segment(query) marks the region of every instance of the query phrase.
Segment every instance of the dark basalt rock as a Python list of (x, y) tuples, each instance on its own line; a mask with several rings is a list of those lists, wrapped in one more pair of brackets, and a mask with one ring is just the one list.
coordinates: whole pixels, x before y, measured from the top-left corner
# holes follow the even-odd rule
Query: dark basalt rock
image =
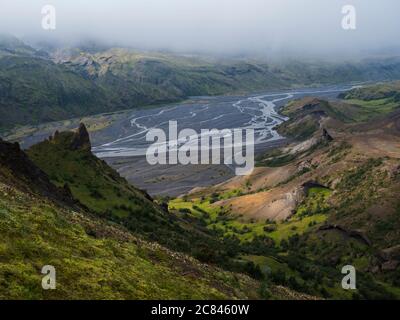
[(74, 150), (91, 150), (91, 144), (89, 134), (87, 130), (85, 124), (81, 123), (78, 130), (75, 134), (72, 141), (71, 145), (71, 149)]
[(159, 205), (162, 210), (166, 213), (169, 213), (169, 208), (168, 203), (164, 202)]
[(332, 141), (333, 141), (333, 137), (329, 134), (327, 130), (324, 127), (322, 134), (323, 139), (329, 142)]
[(0, 166), (7, 168), (11, 173), (13, 178), (12, 181), (7, 181), (13, 184), (18, 189), (28, 192), (38, 193), (48, 198), (70, 205), (75, 205), (76, 201), (72, 197), (72, 195), (61, 188), (59, 188), (52, 184), (46, 173), (44, 172), (33, 163), (24, 151), (22, 151), (18, 143), (10, 143), (0, 139)]
[(302, 110), (307, 111), (314, 111), (320, 107), (321, 105), (321, 104), (320, 100), (316, 99), (315, 99), (309, 103), (304, 105), (302, 108)]
[(142, 189), (138, 189), (146, 199), (152, 202), (154, 202), (154, 199), (149, 195), (147, 191)]

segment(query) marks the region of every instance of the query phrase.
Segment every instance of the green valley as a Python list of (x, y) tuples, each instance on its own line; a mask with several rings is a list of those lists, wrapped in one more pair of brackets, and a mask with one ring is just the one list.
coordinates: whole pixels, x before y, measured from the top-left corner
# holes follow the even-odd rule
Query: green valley
[(400, 79), (400, 61), (396, 58), (387, 58), (377, 61), (350, 61), (351, 69), (347, 64), (310, 62), (304, 63), (294, 61), (269, 63), (261, 60), (247, 59), (221, 59), (205, 56), (140, 51), (127, 48), (113, 48), (90, 50), (78, 47), (56, 50), (35, 49), (10, 36), (1, 36), (0, 41), (0, 131), (8, 130), (17, 125), (35, 125), (48, 122), (135, 108), (141, 106), (156, 105), (185, 100), (192, 96), (217, 95), (305, 86), (311, 86), (349, 82), (380, 80), (384, 69), (386, 79)]
[[(86, 315), (75, 307), (79, 299), (91, 318), (95, 311), (115, 317), (121, 311), (140, 319), (206, 318), (271, 316), (275, 310), (281, 318), (288, 311), (317, 316), (366, 312), (381, 317), (393, 305), (373, 302), (400, 299), (400, 46), (398, 38), (400, 2), (392, 0), (370, 1), (265, 0), (227, 1), (198, 0), (106, 1), (2, 1), (0, 13), (0, 302), (14, 315), (37, 307), (41, 316)], [(292, 304), (276, 300), (303, 300)], [(13, 300), (27, 301), (21, 308)], [(114, 307), (105, 300), (120, 301)]]
[[(191, 215), (202, 218), (209, 229), (217, 231), (222, 239), (241, 243), (241, 254), (236, 258), (254, 263), (260, 274), (276, 284), (281, 284), (302, 292), (331, 299), (398, 299), (398, 246), (399, 236), (398, 231), (400, 202), (397, 195), (400, 185), (399, 113), (400, 104), (393, 102), (394, 92), (387, 99), (370, 94), (377, 88), (392, 88), (398, 84), (387, 84), (351, 90), (344, 101), (324, 101), (312, 98), (291, 102), (281, 112), (291, 118), (278, 127), (279, 132), (296, 139), (288, 145), (259, 156), (258, 168), (251, 176), (240, 179), (235, 178), (212, 188), (198, 189), (183, 197), (171, 200), (169, 205), (171, 210), (183, 215)], [(357, 269), (359, 290), (350, 293), (340, 288), (341, 268), (346, 264), (354, 265)], [(374, 114), (366, 105), (384, 99), (391, 100), (377, 105)], [(368, 98), (360, 97), (361, 104), (347, 98), (361, 93), (369, 94)], [(305, 134), (303, 130), (307, 121), (313, 127)], [(283, 170), (287, 172), (286, 178), (278, 175)]]

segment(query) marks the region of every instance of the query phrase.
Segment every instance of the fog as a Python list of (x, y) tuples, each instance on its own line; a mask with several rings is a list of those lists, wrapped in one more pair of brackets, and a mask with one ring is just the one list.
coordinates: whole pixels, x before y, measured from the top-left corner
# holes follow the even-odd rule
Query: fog
[[(398, 34), (400, 29), (400, 1), (396, 0), (129, 0), (46, 0), (0, 0), (0, 33), (10, 33), (26, 39), (33, 38), (51, 41), (55, 39), (69, 43), (86, 39), (95, 39), (109, 44), (146, 49), (159, 49), (183, 52), (203, 52), (221, 54), (249, 54), (265, 56), (282, 56), (294, 54), (328, 55), (337, 57), (369, 53), (376, 54), (395, 52), (400, 47)], [(43, 30), (41, 8), (48, 3), (56, 7), (56, 30)], [(342, 9), (343, 5), (353, 5), (356, 10), (356, 30), (346, 30), (342, 29)]]

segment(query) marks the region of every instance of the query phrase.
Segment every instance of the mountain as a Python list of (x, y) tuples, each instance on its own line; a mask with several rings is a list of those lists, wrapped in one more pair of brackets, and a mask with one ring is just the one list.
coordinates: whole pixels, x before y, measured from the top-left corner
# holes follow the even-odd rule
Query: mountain
[(22, 41), (10, 35), (0, 34), (0, 56), (10, 56), (8, 55), (17, 56), (28, 56), (26, 57), (38, 56), (36, 57), (47, 56), (43, 51), (39, 51), (34, 49), (28, 45), (27, 45)]
[[(85, 125), (80, 125), (77, 131), (58, 132), (25, 152), (18, 145), (0, 141), (0, 280), (0, 295), (9, 298), (110, 298), (114, 299), (147, 298), (277, 298), (310, 299), (315, 297), (349, 299), (399, 299), (399, 233), (400, 141), (399, 82), (386, 82), (382, 84), (353, 89), (330, 101), (308, 97), (289, 103), (279, 111), (290, 119), (275, 129), (289, 139), (287, 145), (259, 155), (255, 172), (250, 177), (236, 177), (226, 182), (165, 203), (132, 186), (113, 169), (91, 153), (91, 142)], [(191, 95), (218, 94), (296, 85), (362, 80), (399, 78), (399, 59), (372, 60), (343, 64), (288, 62), (274, 65), (246, 60), (217, 60), (203, 57), (141, 52), (125, 49), (77, 49), (46, 52), (32, 48), (15, 38), (3, 37), (0, 41), (0, 123), (2, 128), (112, 111), (147, 104), (181, 100)], [(45, 263), (57, 266), (61, 290), (46, 293), (39, 287), (41, 278), (40, 269)], [(358, 291), (352, 292), (341, 290), (341, 268), (348, 264), (356, 266)]]
[[(189, 255), (177, 252), (145, 239), (148, 231), (161, 233), (169, 229), (168, 215), (143, 192), (129, 185), (102, 162), (90, 157), (90, 143), (85, 129), (82, 125), (76, 133), (57, 133), (48, 141), (30, 151), (40, 160), (39, 152), (46, 150), (46, 155), (64, 153), (64, 163), (56, 162), (58, 173), (50, 176), (36, 166), (19, 146), (0, 140), (0, 298), (5, 299), (258, 299), (263, 298), (286, 299), (314, 299), (281, 286), (268, 286), (243, 274), (229, 272), (215, 266), (203, 264)], [(135, 215), (135, 231), (106, 215), (101, 215), (90, 201), (87, 188), (94, 169), (99, 175), (96, 180), (103, 187), (104, 197), (109, 197), (112, 214)], [(41, 271), (46, 264), (56, 267), (56, 290), (43, 290), (41, 286), (43, 275)], [(112, 198), (120, 192), (118, 203), (130, 203), (129, 213), (113, 209)], [(86, 171), (87, 178), (79, 183), (81, 171)], [(148, 222), (148, 229), (140, 231), (142, 221)], [(61, 180), (73, 177), (69, 185), (64, 184)], [(179, 227), (175, 231), (179, 239)], [(106, 204), (100, 200), (99, 207)], [(82, 169), (76, 168), (81, 163)], [(50, 181), (57, 181), (57, 186)], [(189, 243), (192, 247), (198, 244)]]
[(67, 50), (59, 50), (52, 53), (53, 59), (58, 63), (67, 66), (84, 77), (91, 79), (103, 87), (111, 87), (123, 100), (124, 105), (132, 105), (133, 101), (140, 105), (175, 101), (184, 99), (191, 96), (212, 95), (219, 95), (238, 92), (246, 92), (284, 88), (295, 86), (303, 86), (389, 79), (400, 79), (400, 59), (396, 58), (381, 60), (368, 60), (344, 63), (314, 62), (303, 63), (296, 61), (291, 61), (269, 64), (263, 61), (257, 61), (249, 59), (219, 59), (201, 56), (150, 52), (143, 52), (122, 48), (112, 48), (107, 50), (87, 51), (75, 48)]
[(356, 88), (345, 93), (339, 95), (340, 98), (347, 100), (358, 100), (359, 102), (366, 101), (364, 102), (373, 101), (384, 100), (385, 104), (392, 102), (400, 103), (400, 81), (395, 82), (388, 82), (375, 85), (364, 86), (359, 88)]
[[(146, 242), (123, 228), (106, 220), (97, 218), (78, 205), (75, 209), (64, 202), (59, 202), (59, 194), (67, 195), (50, 183), (46, 175), (30, 161), (24, 152), (16, 146), (0, 140), (0, 249), (1, 253), (0, 276), (0, 299), (169, 299), (173, 298), (222, 299), (227, 298), (244, 299), (260, 297), (259, 283), (242, 274), (233, 274), (214, 267), (205, 265), (188, 256), (171, 251), (155, 243)], [(56, 269), (57, 290), (43, 290), (41, 286), (42, 278), (41, 270), (44, 265), (53, 265)], [(276, 296), (290, 294), (290, 290), (275, 288)], [(7, 152), (12, 150), (12, 156)]]
[(147, 193), (132, 186), (113, 169), (92, 154), (89, 137), (85, 126), (81, 124), (78, 131), (56, 133), (48, 139), (31, 147), (27, 152), (29, 157), (49, 178), (51, 182), (58, 187), (68, 191), (73, 199), (93, 215), (122, 226), (131, 232), (149, 241), (155, 241), (172, 250), (188, 254), (203, 262), (217, 265), (231, 271), (246, 273), (258, 279), (261, 277), (259, 270), (250, 262), (240, 262), (236, 261), (236, 255), (244, 250), (252, 252), (258, 252), (260, 246), (264, 246), (265, 250), (269, 250), (269, 243), (259, 239), (243, 247), (239, 242), (228, 239), (220, 239), (215, 231), (208, 229), (201, 218), (186, 215), (185, 212), (171, 213), (166, 203), (154, 201)]
[(4, 129), (19, 124), (37, 123), (69, 118), (75, 116), (97, 113), (112, 110), (112, 106), (109, 104), (106, 91), (98, 87), (90, 81), (60, 65), (55, 64), (47, 55), (28, 46), (16, 39), (0, 38), (0, 128)]
[[(245, 261), (252, 261), (275, 282), (312, 295), (336, 299), (398, 299), (400, 295), (399, 271), (400, 261), (399, 250), (400, 204), (398, 193), (400, 186), (400, 104), (393, 101), (399, 91), (396, 83), (392, 83), (352, 90), (345, 95), (346, 99), (328, 101), (310, 97), (291, 102), (280, 111), (291, 118), (276, 129), (290, 138), (286, 146), (271, 150), (259, 156), (256, 170), (249, 177), (236, 177), (212, 188), (195, 190), (184, 199), (175, 199), (170, 202), (170, 211), (184, 208), (196, 216), (202, 211), (208, 214), (205, 220), (208, 228), (219, 231), (221, 238), (236, 238), (244, 245), (260, 237), (273, 242), (272, 249), (255, 253), (243, 252), (239, 258)], [(346, 265), (353, 265), (357, 272), (357, 290), (352, 292), (341, 289), (341, 268)]]
[(58, 187), (70, 190), (73, 197), (89, 210), (98, 216), (120, 224), (151, 241), (157, 241), (175, 250), (190, 252), (193, 248), (193, 243), (201, 243), (204, 248), (211, 247), (215, 248), (222, 247), (207, 232), (191, 227), (190, 224), (169, 214), (167, 209), (160, 206), (145, 192), (132, 186), (113, 169), (92, 154), (89, 136), (85, 126), (82, 123), (77, 132), (57, 132), (49, 139), (30, 148), (27, 152), (31, 160), (49, 176), (51, 182)]
[(61, 48), (51, 48), (35, 49), (12, 37), (2, 36), (0, 40), (0, 130), (6, 130), (18, 125), (35, 124), (133, 108), (140, 106), (180, 101), (192, 96), (229, 94), (233, 93), (285, 88), (295, 86), (304, 86), (361, 81), (369, 81), (391, 79), (400, 79), (400, 59), (392, 58), (343, 63), (286, 61), (281, 63), (269, 63), (247, 59), (220, 59), (191, 55), (139, 51), (125, 48), (82, 47), (65, 49)]

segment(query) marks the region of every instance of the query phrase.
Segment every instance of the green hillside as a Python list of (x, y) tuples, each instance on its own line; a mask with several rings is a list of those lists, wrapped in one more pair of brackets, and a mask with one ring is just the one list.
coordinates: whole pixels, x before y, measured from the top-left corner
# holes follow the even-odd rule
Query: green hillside
[(348, 100), (357, 100), (370, 101), (386, 99), (391, 99), (395, 102), (400, 102), (400, 82), (390, 82), (372, 85), (360, 87), (361, 88), (356, 88), (347, 92), (340, 94), (340, 98)]
[(399, 58), (376, 60), (355, 61), (347, 63), (307, 62), (290, 61), (279, 63), (268, 63), (260, 60), (242, 59), (219, 59), (201, 56), (151, 52), (142, 52), (129, 49), (117, 48), (92, 50), (75, 48), (69, 49), (59, 49), (47, 52), (32, 48), (15, 38), (2, 36), (0, 40), (0, 132), (18, 125), (35, 124), (133, 108), (140, 106), (180, 101), (192, 96), (229, 94), (233, 93), (277, 89), (292, 87), (390, 79), (400, 79), (400, 62)]
[[(230, 298), (237, 299), (260, 298), (259, 283), (244, 275), (230, 273), (214, 267), (203, 265), (191, 257), (168, 250), (157, 244), (143, 241), (122, 227), (97, 218), (81, 209), (74, 210), (64, 204), (59, 204), (45, 196), (40, 192), (21, 187), (33, 177), (24, 178), (16, 173), (0, 152), (0, 299), (223, 299)], [(56, 267), (57, 283), (56, 290), (43, 290), (41, 286), (42, 277), (41, 268), (47, 264)], [(14, 156), (14, 161), (25, 162), (28, 168), (31, 165), (20, 149)], [(1, 151), (13, 147), (8, 144), (3, 148), (4, 143), (0, 141)]]
[[(157, 204), (144, 192), (133, 187), (114, 170), (91, 153), (89, 137), (84, 125), (80, 125), (78, 132), (67, 132), (57, 133), (49, 139), (30, 148), (27, 153), (34, 163), (47, 174), (53, 184), (71, 193), (72, 197), (97, 216), (120, 225), (150, 241), (155, 241), (175, 251), (187, 253), (203, 262), (216, 264), (228, 270), (247, 273), (257, 278), (258, 274), (252, 265), (236, 261), (235, 255), (243, 249), (237, 241), (221, 241), (215, 231), (207, 229), (202, 219), (169, 212), (166, 204), (161, 203)], [(259, 244), (256, 240), (254, 244), (255, 250)]]
[[(237, 259), (253, 262), (274, 284), (281, 284), (301, 292), (330, 299), (400, 299), (399, 271), (400, 261), (399, 231), (400, 223), (400, 201), (398, 195), (400, 184), (400, 105), (390, 109), (391, 102), (383, 103), (373, 114), (366, 106), (335, 100), (329, 101), (313, 98), (305, 98), (290, 103), (281, 111), (291, 118), (278, 127), (279, 131), (293, 139), (285, 146), (268, 151), (258, 157), (257, 168), (251, 176), (234, 179), (210, 188), (200, 189), (184, 198), (170, 201), (170, 209), (179, 211), (184, 208), (193, 215), (202, 216), (209, 229), (218, 229), (221, 238), (240, 240), (243, 249)], [(357, 272), (357, 290), (343, 290), (341, 286), (342, 275), (341, 271), (344, 265), (353, 265)], [(363, 102), (374, 101), (375, 95), (371, 93), (381, 91), (382, 85), (363, 90)], [(247, 250), (254, 247), (254, 239), (263, 239), (263, 244), (257, 252)], [(279, 214), (286, 211), (287, 215), (281, 218)], [(372, 96), (368, 101), (365, 95)], [(397, 84), (385, 84), (390, 87)]]
[(329, 101), (308, 97), (290, 102), (281, 109), (281, 113), (289, 117), (289, 120), (283, 123), (276, 128), (281, 135), (299, 140), (305, 139), (311, 137), (320, 127), (321, 120), (330, 118), (345, 124), (351, 124), (364, 123), (382, 118), (400, 109), (400, 82), (390, 82), (392, 83), (381, 84), (354, 89), (339, 95), (340, 100)]
[[(82, 125), (77, 133), (71, 132), (56, 133), (53, 138), (33, 146), (27, 152), (29, 156), (49, 177), (55, 185), (69, 190), (74, 198), (96, 215), (122, 225), (134, 232), (140, 234), (149, 240), (156, 241), (176, 250), (194, 253), (193, 243), (202, 244), (202, 247), (218, 248), (222, 246), (207, 233), (202, 231), (201, 225), (198, 229), (192, 227), (190, 223), (178, 219), (159, 206), (144, 192), (132, 186), (115, 171), (104, 162), (96, 157), (91, 153), (89, 137), (85, 127)], [(197, 252), (200, 258), (201, 252)]]
[[(213, 265), (203, 264), (191, 256), (171, 250), (155, 242), (148, 241), (150, 231), (171, 238), (171, 242), (185, 240), (191, 248), (199, 247), (201, 242), (207, 244), (206, 236), (200, 236), (193, 225), (191, 232), (199, 241), (192, 241), (187, 232), (180, 227), (173, 229), (165, 213), (142, 192), (130, 186), (112, 170), (99, 160), (91, 159), (90, 144), (83, 126), (77, 133), (58, 133), (49, 142), (52, 146), (43, 144), (34, 150), (37, 156), (40, 151), (47, 152), (44, 156), (58, 164), (58, 176), (53, 172), (52, 180), (58, 181), (57, 186), (52, 184), (48, 176), (31, 161), (18, 145), (0, 140), (0, 299), (200, 299), (313, 299), (311, 297), (280, 286), (260, 282), (240, 273), (229, 272)], [(107, 192), (111, 214), (122, 214), (119, 210), (113, 211), (113, 198), (119, 192), (124, 192), (118, 197), (121, 204), (129, 202), (132, 206), (129, 213), (135, 220), (135, 228), (121, 220), (116, 224), (112, 216), (102, 215), (95, 210), (106, 204), (101, 202), (98, 207), (94, 206), (86, 189), (91, 178), (95, 178), (93, 172), (97, 174), (97, 180)], [(56, 267), (56, 290), (43, 290), (41, 270), (46, 264)], [(79, 188), (74, 179), (83, 178), (83, 170), (89, 178), (82, 181), (83, 188)], [(60, 182), (61, 177), (65, 178), (72, 177), (71, 188)], [(55, 157), (62, 153), (64, 157), (63, 163)], [(149, 228), (141, 230), (144, 220)], [(213, 250), (218, 254), (218, 245), (214, 244)], [(86, 201), (86, 206), (75, 199)]]
[(45, 122), (69, 118), (74, 115), (79, 116), (112, 110), (107, 93), (91, 82), (70, 71), (63, 66), (57, 65), (46, 59), (36, 57), (16, 56), (0, 56), (0, 128), (9, 128), (16, 124), (23, 124)]

